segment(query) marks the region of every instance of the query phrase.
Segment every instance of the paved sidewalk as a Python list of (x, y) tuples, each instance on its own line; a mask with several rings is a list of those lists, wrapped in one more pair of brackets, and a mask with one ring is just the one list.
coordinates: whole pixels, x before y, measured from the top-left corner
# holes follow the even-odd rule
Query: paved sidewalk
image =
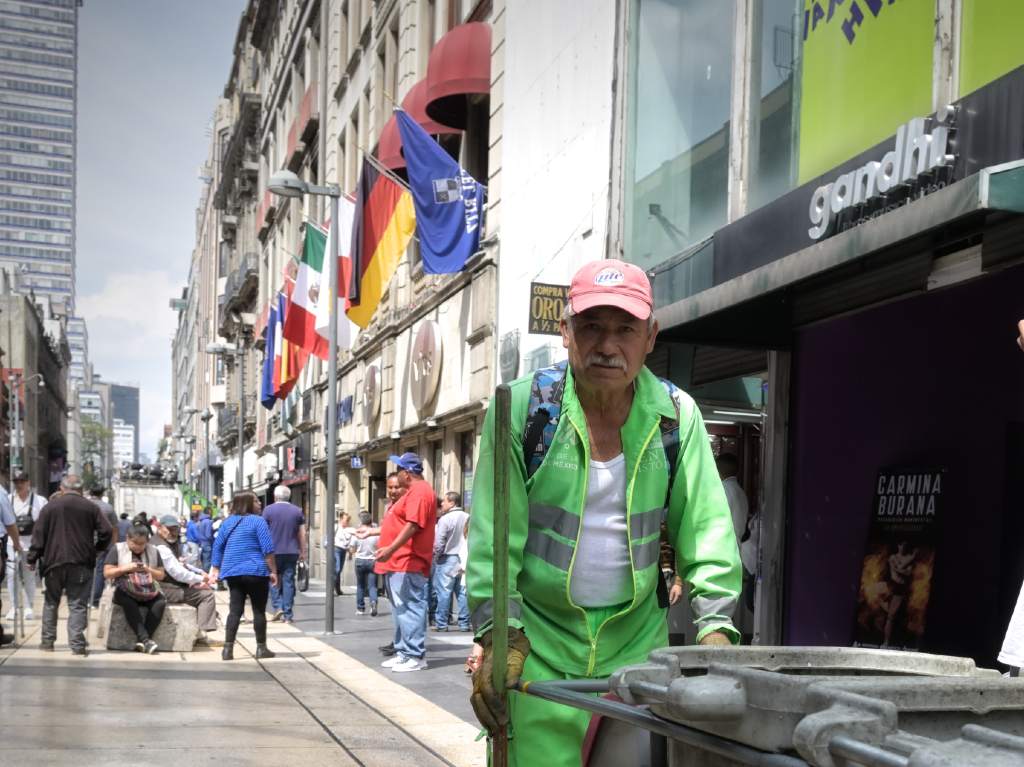
[(318, 638), (368, 666), (387, 675), (390, 679), (454, 714), (470, 725), (479, 728), (469, 702), (471, 679), (464, 672), (465, 661), (471, 650), (473, 636), (467, 632), (450, 631), (446, 633), (429, 630), (427, 638), (427, 670), (402, 674), (390, 674), (378, 666), (384, 658), (378, 651), (378, 646), (389, 643), (393, 637), (393, 625), (389, 602), (382, 597), (379, 601), (380, 614), (375, 617), (368, 614), (361, 616), (355, 614), (355, 589), (351, 586), (344, 586), (345, 595), (334, 598), (336, 636), (324, 637), (324, 592), (322, 582), (312, 581), (308, 592), (297, 594), (295, 606), (295, 627)]
[(387, 767), (481, 767), (485, 762), (483, 743), (475, 741), (477, 729), (353, 658), (290, 626), (271, 624), (270, 646), (279, 656), (259, 663), (250, 656), (255, 648), (250, 624), (242, 624), (234, 663), (221, 662), (219, 648), (151, 656), (102, 650), (92, 637), (89, 658), (72, 657), (67, 648), (62, 613), (56, 653), (39, 651), (39, 621), (27, 623), (28, 635), (20, 645), (0, 651), (0, 717), (5, 735), (0, 741), (0, 764), (88, 767), (210, 765), (221, 767), (279, 764)]

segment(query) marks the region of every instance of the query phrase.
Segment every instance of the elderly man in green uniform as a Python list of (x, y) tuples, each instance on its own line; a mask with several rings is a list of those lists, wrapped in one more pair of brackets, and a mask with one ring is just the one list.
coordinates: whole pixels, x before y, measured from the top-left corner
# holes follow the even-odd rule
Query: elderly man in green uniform
[(650, 283), (641, 268), (613, 259), (585, 264), (573, 278), (561, 329), (569, 363), (542, 370), (512, 383), (511, 455), (494, 455), (494, 408), (487, 414), (476, 475), (467, 578), (474, 630), (484, 649), (483, 664), (474, 677), (473, 707), (482, 723), (492, 732), (507, 720), (511, 726), (510, 764), (522, 767), (578, 765), (589, 713), (512, 692), (506, 712), (491, 685), (493, 478), (495, 460), (507, 461), (510, 475), (509, 647), (508, 680), (603, 678), (619, 667), (644, 661), (651, 650), (668, 644), (666, 617), (667, 598), (658, 565), (662, 521), (677, 556), (676, 569), (688, 582), (699, 644), (731, 644), (740, 641), (731, 619), (741, 585), (741, 569), (732, 521), (699, 409), (687, 394), (653, 375), (643, 364), (658, 335)]

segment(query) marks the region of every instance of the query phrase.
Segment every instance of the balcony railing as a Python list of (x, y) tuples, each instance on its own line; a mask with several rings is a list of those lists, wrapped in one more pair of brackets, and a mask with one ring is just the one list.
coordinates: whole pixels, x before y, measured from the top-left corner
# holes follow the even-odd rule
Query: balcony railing
[(238, 266), (227, 278), (224, 292), (218, 300), (219, 308), (219, 329), (222, 335), (230, 326), (230, 318), (233, 311), (245, 309), (256, 296), (258, 289), (259, 268), (258, 255), (254, 253), (247, 253), (240, 260)]
[(264, 194), (260, 207), (257, 214), (256, 224), (257, 234), (261, 239), (265, 236), (274, 220), (277, 210), (276, 199), (268, 189)]
[(298, 113), (288, 133), (287, 150), (286, 154), (288, 167), (293, 171), (297, 170), (305, 153), (307, 144), (314, 136), (319, 123), (318, 81), (314, 80), (309, 84), (300, 104)]

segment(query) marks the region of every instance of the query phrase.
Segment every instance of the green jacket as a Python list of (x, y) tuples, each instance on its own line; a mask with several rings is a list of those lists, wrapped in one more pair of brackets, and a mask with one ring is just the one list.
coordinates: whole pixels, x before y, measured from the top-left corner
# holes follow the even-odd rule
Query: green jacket
[[(690, 598), (700, 637), (721, 630), (737, 642), (739, 637), (730, 620), (741, 588), (741, 568), (732, 520), (699, 409), (689, 395), (677, 390), (675, 404), (662, 383), (644, 366), (636, 380), (634, 402), (621, 434), (627, 469), (627, 527), (633, 567), (634, 599), (619, 612), (588, 621), (588, 611), (570, 601), (570, 582), (587, 490), (590, 449), (585, 417), (575, 391), (571, 371), (567, 370), (560, 417), (552, 443), (541, 465), (528, 480), (521, 444), (533, 376), (524, 377), (512, 383), (511, 455), (505, 457), (510, 471), (509, 604), (510, 625), (524, 629), (536, 654), (561, 671), (575, 676), (606, 676), (619, 667), (641, 661), (653, 648), (668, 645), (666, 611), (657, 604), (656, 585), (659, 576), (660, 529), (668, 497), (667, 526), (677, 557), (677, 572), (690, 583)], [(478, 636), (490, 630), (492, 620), (494, 407), (486, 415), (474, 482), (467, 581), (474, 627)], [(674, 484), (669, 496), (667, 461), (659, 430), (662, 416), (675, 419), (678, 405), (680, 442)]]

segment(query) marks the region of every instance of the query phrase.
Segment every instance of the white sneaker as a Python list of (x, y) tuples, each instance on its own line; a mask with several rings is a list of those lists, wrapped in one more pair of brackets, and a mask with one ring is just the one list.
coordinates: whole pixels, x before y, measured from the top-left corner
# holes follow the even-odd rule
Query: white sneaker
[(358, 615), (365, 615), (365, 611), (363, 610), (356, 610), (355, 614)]
[(25, 620), (30, 621), (35, 619), (34, 611), (28, 608), (25, 612), (24, 617)]
[(14, 620), (16, 614), (15, 609), (12, 608), (6, 615), (5, 618), (6, 621), (10, 621)]
[(409, 672), (423, 670), (427, 668), (427, 663), (424, 659), (410, 658), (405, 659), (402, 663), (396, 664), (391, 667), (392, 672), (399, 673)]
[(399, 653), (381, 663), (381, 667), (387, 668), (391, 668), (397, 665), (405, 663), (408, 659), (404, 656)]

